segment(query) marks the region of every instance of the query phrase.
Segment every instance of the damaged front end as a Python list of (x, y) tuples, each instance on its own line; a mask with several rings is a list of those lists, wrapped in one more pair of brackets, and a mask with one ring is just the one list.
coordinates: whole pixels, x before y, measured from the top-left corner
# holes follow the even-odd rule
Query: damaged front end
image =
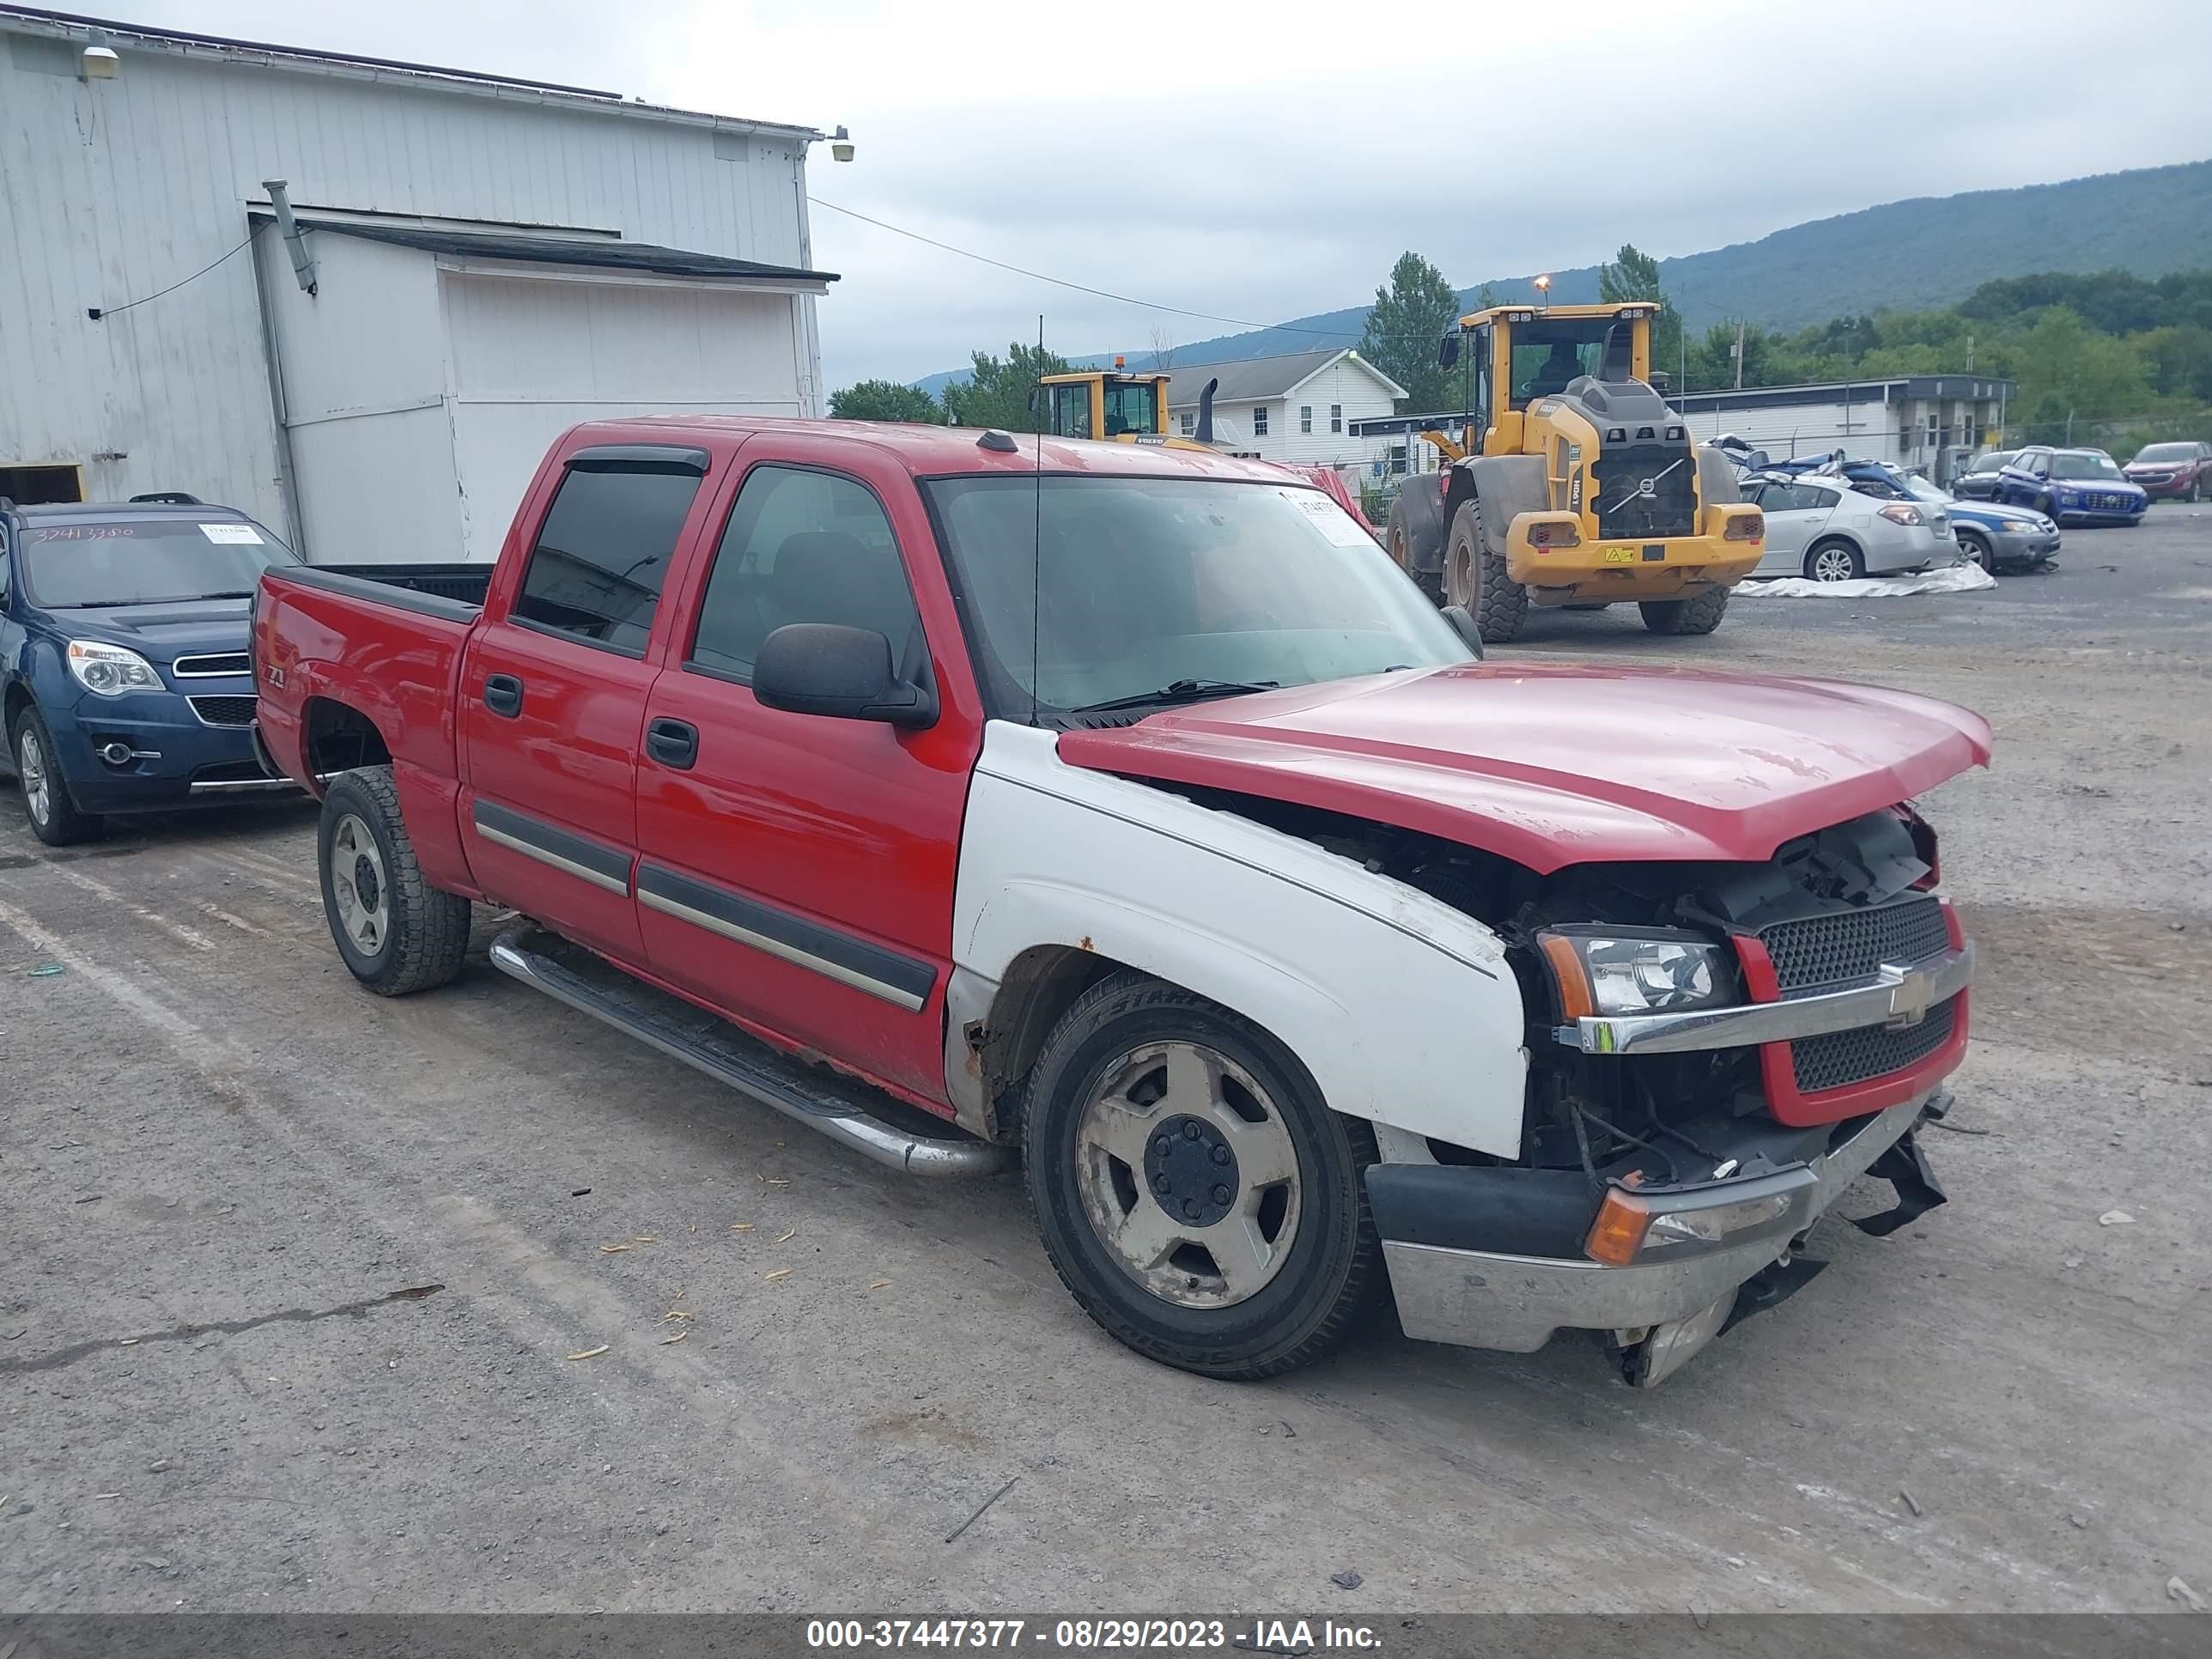
[(1521, 1156), (1510, 1161), (1431, 1143), (1436, 1161), (1381, 1163), (1368, 1171), (1369, 1191), (1405, 1330), (1415, 1338), (1530, 1352), (1563, 1328), (1606, 1333), (1632, 1386), (1656, 1385), (1743, 1316), (1780, 1303), (1820, 1268), (1800, 1252), (1811, 1226), (1862, 1174), (1892, 1182), (1895, 1207), (1858, 1225), (1883, 1236), (1944, 1200), (1914, 1134), (1948, 1100), (1941, 1083), (1964, 1057), (1973, 955), (1948, 904), (1935, 895), (1935, 836), (1901, 807), (1868, 815), (1790, 843), (1759, 866), (1590, 866), (1547, 879), (1500, 921), (1531, 1013), (1528, 1102)]

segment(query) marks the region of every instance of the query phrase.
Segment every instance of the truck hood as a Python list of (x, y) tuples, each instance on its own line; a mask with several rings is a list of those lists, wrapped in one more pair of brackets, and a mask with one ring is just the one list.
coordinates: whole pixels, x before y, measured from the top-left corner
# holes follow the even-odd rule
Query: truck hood
[(1490, 851), (1544, 873), (1578, 863), (1623, 860), (1765, 860), (1785, 841), (1910, 799), (1990, 757), (1990, 727), (1978, 714), (1911, 694), (1855, 684), (1655, 668), (1477, 663), (1251, 695), (1153, 714), (1127, 727), (1066, 732), (1057, 741), (1066, 763), (1140, 779), (1235, 792), (1385, 823)]
[(137, 605), (53, 608), (46, 611), (51, 627), (70, 637), (116, 645), (137, 653), (158, 666), (167, 666), (179, 656), (245, 651), (248, 645), (250, 599), (181, 600)]

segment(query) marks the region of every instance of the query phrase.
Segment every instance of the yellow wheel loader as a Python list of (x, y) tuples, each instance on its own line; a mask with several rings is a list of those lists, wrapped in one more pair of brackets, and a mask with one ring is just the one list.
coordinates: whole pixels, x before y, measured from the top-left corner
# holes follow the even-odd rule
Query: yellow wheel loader
[(1130, 374), (1118, 356), (1112, 370), (1077, 371), (1039, 378), (1036, 396), (1045, 400), (1041, 408), (1050, 416), (1047, 429), (1055, 437), (1087, 438), (1182, 448), (1212, 449), (1211, 399), (1217, 381), (1209, 380), (1204, 388), (1194, 438), (1169, 436), (1169, 374)]
[(1441, 451), (1446, 464), (1432, 484), (1424, 474), (1409, 477), (1388, 514), (1385, 547), (1441, 605), (1465, 607), (1487, 643), (1512, 640), (1530, 608), (1589, 609), (1634, 601), (1648, 629), (1663, 635), (1710, 634), (1724, 614), (1729, 589), (1755, 569), (1763, 551), (1763, 514), (1740, 499), (1734, 468), (1718, 451), (1692, 442), (1683, 419), (1650, 384), (1650, 302), (1493, 308), (1468, 315), (1443, 340), (1439, 362), (1464, 373), (1464, 412), (1354, 422), (1354, 435), (1419, 434)]

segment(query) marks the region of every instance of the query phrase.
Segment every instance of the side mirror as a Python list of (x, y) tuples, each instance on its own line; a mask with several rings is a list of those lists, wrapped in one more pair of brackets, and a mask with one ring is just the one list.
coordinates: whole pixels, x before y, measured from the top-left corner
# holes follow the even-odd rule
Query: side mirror
[(1442, 613), (1472, 653), (1474, 659), (1484, 659), (1485, 653), (1479, 623), (1466, 606), (1455, 605), (1443, 607)]
[(1042, 404), (1042, 387), (1034, 386), (1030, 388), (1027, 399), (1027, 410), (1033, 415), (1040, 413)]
[(753, 667), (752, 690), (761, 705), (789, 712), (844, 719), (879, 721), (905, 727), (927, 727), (935, 723), (939, 708), (933, 690), (900, 679), (894, 667), (890, 642), (882, 633), (837, 624), (793, 623), (775, 629), (764, 639)]
[(1437, 361), (1440, 368), (1449, 369), (1455, 366), (1461, 356), (1461, 339), (1459, 332), (1455, 330), (1443, 336), (1439, 345)]

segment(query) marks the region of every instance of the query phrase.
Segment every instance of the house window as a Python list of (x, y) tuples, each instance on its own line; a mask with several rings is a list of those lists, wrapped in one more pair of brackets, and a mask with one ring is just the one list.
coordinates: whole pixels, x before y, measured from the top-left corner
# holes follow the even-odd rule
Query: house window
[(1340, 404), (1330, 405), (1330, 431), (1334, 434), (1340, 434), (1343, 430), (1343, 409)]
[(1196, 419), (1194, 413), (1190, 411), (1183, 411), (1179, 414), (1180, 432), (1182, 435), (1188, 436), (1194, 434), (1195, 429)]
[(1303, 405), (1300, 410), (1299, 429), (1302, 434), (1310, 434), (1313, 429), (1313, 408), (1310, 405)]
[(1268, 408), (1265, 405), (1255, 405), (1253, 413), (1253, 434), (1255, 438), (1268, 436)]

